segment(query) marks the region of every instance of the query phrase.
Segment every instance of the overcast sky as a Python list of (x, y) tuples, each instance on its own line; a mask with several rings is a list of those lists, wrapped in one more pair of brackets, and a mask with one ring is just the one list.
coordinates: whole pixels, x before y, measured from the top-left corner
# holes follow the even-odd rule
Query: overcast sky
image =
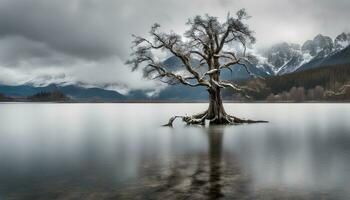
[(154, 87), (156, 83), (142, 80), (140, 73), (133, 73), (123, 64), (128, 58), (130, 51), (131, 34), (146, 35), (154, 21), (160, 23), (164, 30), (184, 31), (186, 19), (197, 14), (203, 14), (207, 13), (220, 17), (225, 17), (228, 12), (234, 13), (241, 8), (245, 8), (252, 17), (249, 21), (249, 25), (255, 32), (257, 39), (257, 47), (264, 47), (282, 41), (301, 43), (308, 39), (312, 39), (316, 34), (328, 35), (333, 38), (341, 32), (350, 32), (350, 0), (203, 0), (0, 0), (0, 84), (10, 84), (15, 85), (30, 81), (37, 84), (60, 82), (81, 82), (91, 85), (102, 85), (109, 84), (111, 88), (118, 88), (145, 89)]

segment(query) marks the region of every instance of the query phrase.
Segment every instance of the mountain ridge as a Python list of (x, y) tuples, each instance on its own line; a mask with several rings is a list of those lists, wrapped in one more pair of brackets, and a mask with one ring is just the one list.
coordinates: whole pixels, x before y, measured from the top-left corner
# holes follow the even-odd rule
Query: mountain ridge
[[(273, 45), (267, 50), (257, 53), (253, 53), (253, 57), (247, 65), (253, 73), (263, 77), (278, 76), (307, 70), (325, 66), (341, 64), (350, 64), (350, 33), (342, 33), (333, 40), (330, 37), (319, 34), (312, 39), (305, 41), (302, 45), (285, 42)], [(132, 90), (126, 94), (122, 94), (115, 90), (108, 89), (108, 87), (103, 88), (97, 87), (87, 87), (82, 83), (52, 83), (48, 85), (35, 85), (30, 82), (25, 84), (14, 86), (4, 85), (0, 85), (0, 93), (10, 97), (27, 97), (42, 92), (51, 92), (57, 90), (62, 92), (74, 100), (79, 101), (109, 101), (156, 100), (202, 100), (207, 99), (207, 93), (204, 87), (192, 88), (181, 85), (169, 86), (153, 96), (147, 95), (147, 91), (139, 90)], [(249, 79), (250, 77), (243, 66), (236, 65), (232, 68), (232, 72), (229, 70), (223, 70), (221, 74), (221, 78), (227, 80), (240, 81)], [(171, 70), (181, 70), (181, 61), (175, 57), (170, 57), (162, 62)], [(195, 66), (200, 61), (194, 60), (192, 62)], [(205, 66), (201, 73), (205, 73)]]
[[(350, 43), (350, 33), (345, 33), (343, 32), (334, 39), (324, 35), (320, 34), (316, 35), (312, 40), (305, 41), (302, 45), (298, 44), (284, 42), (273, 45), (269, 48), (258, 53), (258, 57), (263, 58), (259, 63), (261, 65), (265, 65), (269, 66), (274, 73), (273, 75), (281, 75), (291, 73), (298, 71), (309, 69), (310, 64), (308, 63), (313, 63), (312, 67), (316, 67), (318, 61), (331, 57), (336, 54), (349, 47)], [(338, 64), (336, 63), (327, 63), (327, 65), (332, 64)], [(322, 61), (318, 65), (323, 65)]]

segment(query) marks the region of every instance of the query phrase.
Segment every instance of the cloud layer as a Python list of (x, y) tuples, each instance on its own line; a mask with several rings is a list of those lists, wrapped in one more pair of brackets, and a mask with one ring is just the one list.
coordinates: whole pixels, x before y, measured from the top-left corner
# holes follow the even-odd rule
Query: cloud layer
[(123, 64), (128, 58), (130, 51), (131, 34), (146, 35), (153, 22), (159, 22), (165, 30), (184, 31), (186, 19), (194, 15), (207, 13), (221, 17), (225, 17), (228, 12), (234, 12), (243, 7), (247, 9), (252, 17), (249, 22), (250, 26), (256, 33), (258, 47), (263, 47), (280, 41), (301, 42), (311, 38), (320, 33), (334, 37), (341, 32), (350, 30), (348, 20), (350, 16), (350, 2), (346, 0), (329, 1), (325, 0), (267, 0), (263, 1), (253, 0), (195, 0), (191, 1), (181, 0), (52, 0), (48, 1), (40, 0), (0, 0), (0, 83), (7, 84), (20, 84), (30, 81), (37, 84), (45, 84), (55, 82), (82, 82), (88, 85), (117, 85), (134, 89), (145, 89), (158, 87), (157, 83), (144, 80), (139, 72), (133, 73)]

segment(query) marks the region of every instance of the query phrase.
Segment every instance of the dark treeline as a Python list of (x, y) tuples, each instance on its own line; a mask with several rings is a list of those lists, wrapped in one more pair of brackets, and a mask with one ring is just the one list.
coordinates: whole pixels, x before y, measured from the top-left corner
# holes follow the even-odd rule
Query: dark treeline
[(350, 64), (345, 65), (341, 65), (329, 66), (296, 73), (270, 78), (265, 81), (267, 88), (270, 88), (269, 94), (266, 98), (267, 101), (293, 101), (297, 102), (310, 101), (350, 101)]
[[(239, 84), (245, 84), (254, 90), (252, 93), (248, 91), (248, 95), (253, 98), (250, 100), (271, 101), (269, 102), (278, 101), (291, 101), (295, 102), (310, 101), (350, 101), (350, 64), (340, 65), (328, 66), (295, 73), (272, 77), (267, 78), (263, 80), (261, 79), (255, 79)], [(247, 99), (242, 95), (233, 95), (232, 91), (228, 90), (224, 92), (225, 99), (232, 99), (245, 101)]]
[(4, 94), (0, 93), (0, 102), (4, 102), (13, 101), (13, 98), (5, 96)]
[(40, 92), (34, 95), (27, 97), (27, 100), (32, 101), (38, 101), (61, 102), (66, 102), (71, 100), (70, 98), (63, 93), (57, 90), (56, 91), (48, 92)]
[(347, 84), (350, 80), (350, 64), (341, 65), (329, 66), (310, 70), (279, 76), (274, 77), (266, 79), (266, 85), (270, 88), (272, 93), (279, 93), (284, 91), (289, 90), (293, 87), (304, 87), (306, 90), (314, 88), (317, 86), (321, 86), (328, 90), (336, 90), (339, 85), (343, 85)]

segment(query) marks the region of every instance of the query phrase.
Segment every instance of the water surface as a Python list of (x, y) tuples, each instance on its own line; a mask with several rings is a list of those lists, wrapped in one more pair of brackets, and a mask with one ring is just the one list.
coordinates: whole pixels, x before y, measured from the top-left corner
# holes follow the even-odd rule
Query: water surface
[(187, 127), (177, 121), (174, 128), (160, 127), (173, 115), (181, 115), (197, 113), (206, 109), (207, 104), (62, 104), (40, 103), (0, 103), (0, 200), (15, 199), (185, 199), (350, 199), (350, 193), (350, 108), (349, 104), (225, 104), (226, 111), (237, 116), (260, 120), (269, 120), (269, 124), (259, 124), (219, 127)]

